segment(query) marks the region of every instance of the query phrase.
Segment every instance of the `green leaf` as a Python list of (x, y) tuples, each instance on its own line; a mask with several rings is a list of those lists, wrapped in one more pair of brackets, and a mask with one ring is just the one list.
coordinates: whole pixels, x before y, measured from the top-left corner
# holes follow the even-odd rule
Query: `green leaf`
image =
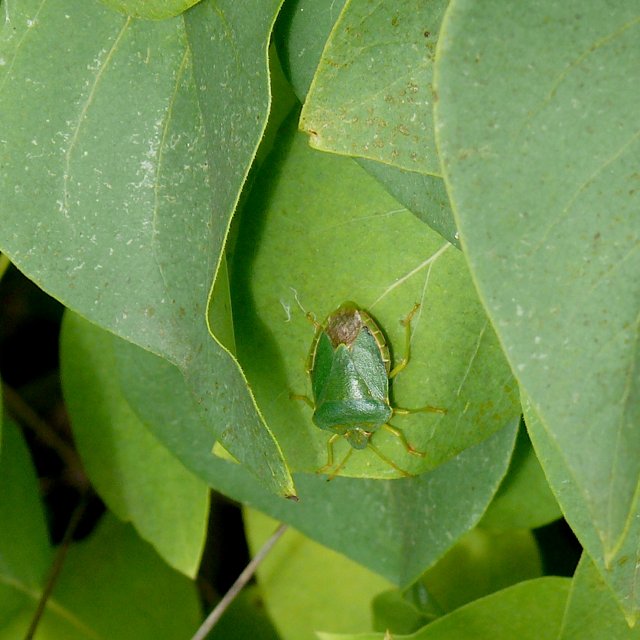
[(172, 17), (178, 15), (201, 0), (101, 0), (108, 6), (127, 15), (137, 18), (150, 19), (162, 19)]
[(595, 565), (584, 553), (574, 575), (565, 613), (561, 632), (557, 640), (599, 640), (603, 638), (610, 640), (637, 640), (640, 636), (640, 627), (629, 628), (613, 593), (607, 585)]
[(168, 564), (194, 578), (198, 568), (207, 530), (209, 494), (206, 484), (189, 472), (142, 424), (127, 403), (119, 386), (110, 335), (76, 315), (67, 312), (63, 324), (61, 343), (61, 361), (63, 390), (73, 427), (74, 440), (93, 485), (111, 510), (123, 520), (132, 522), (142, 537), (151, 543)]
[(394, 603), (390, 597), (393, 592), (388, 592), (374, 602), (374, 614), (377, 619), (376, 629), (381, 630), (388, 629), (394, 633), (410, 633), (425, 625), (433, 619), (472, 601), (522, 581), (539, 577), (542, 573), (540, 556), (535, 539), (530, 531), (495, 532), (476, 528), (468, 533), (431, 568), (412, 585), (402, 592), (395, 591), (398, 597), (402, 593), (403, 601)]
[(440, 177), (400, 169), (391, 165), (364, 159), (358, 159), (358, 164), (379, 181), (391, 195), (453, 245), (460, 249), (457, 231), (454, 220), (444, 182)]
[(198, 407), (235, 457), (249, 466), (272, 490), (288, 495), (294, 490), (280, 450), (256, 408), (241, 371), (232, 356), (210, 337), (206, 327), (207, 297), (219, 263), (230, 220), (262, 134), (269, 109), (267, 47), (279, 0), (253, 0), (254, 10), (234, 2), (202, 2), (180, 18), (155, 22), (125, 18), (96, 2), (52, 0), (46, 3), (29, 0), (9, 8), (0, 39), (0, 105), (1, 154), (0, 183), (2, 247), (18, 268), (49, 293), (95, 323), (175, 363), (189, 380)]
[(463, 605), (521, 581), (539, 577), (542, 573), (541, 561), (536, 541), (529, 530), (498, 532), (476, 528), (468, 533), (433, 567), (420, 578), (419, 582), (444, 611), (451, 611)]
[(0, 451), (0, 638), (17, 638), (19, 634), (8, 636), (9, 630), (14, 629), (15, 620), (25, 615), (30, 616), (35, 610), (41, 583), (47, 573), (52, 557), (44, 515), (39, 498), (38, 481), (27, 449), (18, 427), (9, 420), (4, 421)]
[[(167, 567), (148, 546), (140, 541), (130, 528), (107, 516), (89, 540), (70, 549), (53, 594), (38, 627), (37, 638), (73, 640), (98, 640), (109, 638), (145, 640), (179, 640), (197, 628), (200, 617), (197, 595), (191, 583)], [(39, 488), (29, 454), (16, 426), (8, 421), (4, 428), (0, 475), (0, 640), (13, 640), (24, 637), (40, 598), (40, 590), (53, 559), (47, 535), (43, 511), (38, 498)]]
[[(49, 620), (58, 608), (73, 612), (73, 616), (84, 624), (87, 631), (81, 638), (131, 640), (183, 640), (197, 629), (202, 618), (196, 590), (192, 582), (165, 565), (151, 548), (137, 537), (133, 529), (107, 515), (90, 538), (70, 550), (50, 604), (41, 624), (45, 629)], [(66, 634), (51, 637), (67, 639)]]
[[(315, 331), (304, 315), (307, 310), (320, 320), (348, 299), (371, 311), (388, 337), (396, 363), (403, 357), (405, 333), (401, 321), (418, 301), (422, 305), (412, 322), (411, 363), (393, 382), (394, 399), (399, 407), (420, 407), (426, 404), (447, 409), (447, 415), (421, 414), (393, 418), (412, 444), (427, 455), (423, 458), (409, 455), (397, 438), (383, 431), (373, 437), (377, 447), (399, 466), (414, 474), (436, 467), (503, 426), (520, 414), (512, 376), (478, 299), (462, 255), (405, 210), (350, 159), (315, 152), (306, 145), (305, 135), (294, 132), (291, 119), (281, 131), (279, 144), (264, 165), (243, 211), (230, 270), (237, 353), (263, 414), (276, 435), (293, 469), (314, 472), (326, 463), (328, 434), (312, 424), (310, 408), (289, 396), (311, 391), (305, 363)], [(399, 473), (368, 449), (354, 454), (341, 473), (348, 476), (397, 477)], [(335, 448), (340, 461), (350, 446), (342, 438)]]
[(481, 521), (481, 527), (501, 530), (522, 528), (529, 529), (540, 527), (563, 516), (555, 496), (551, 490), (525, 430), (521, 427), (508, 473), (495, 497)]
[[(257, 572), (258, 582), (267, 609), (283, 640), (316, 640), (315, 631), (319, 629), (345, 633), (370, 628), (370, 600), (379, 592), (389, 588), (389, 582), (333, 551), (316, 543), (293, 529), (288, 529), (259, 567)], [(244, 509), (245, 528), (251, 552), (254, 556), (277, 527), (277, 522), (253, 510)]]
[(346, 0), (298, 0), (294, 2), (285, 2), (277, 21), (274, 34), (279, 56), (283, 69), (299, 99), (303, 102), (307, 94), (320, 60), (323, 49), (335, 23), (339, 17)]
[(598, 529), (590, 517), (587, 496), (581, 491), (578, 483), (571, 478), (565, 455), (537, 415), (527, 396), (523, 393), (523, 408), (528, 429), (539, 457), (543, 463), (549, 481), (568, 521), (571, 525), (585, 550), (596, 564), (603, 577), (614, 591), (630, 623), (634, 623), (638, 602), (636, 587), (637, 573), (635, 565), (638, 557), (638, 549), (637, 542), (640, 537), (640, 514), (637, 506), (623, 545), (619, 549), (613, 561), (608, 562), (604, 554)]
[[(521, 640), (556, 640), (562, 620), (562, 616), (571, 580), (565, 578), (547, 577), (521, 583), (471, 603), (432, 623), (410, 636), (392, 636), (397, 640), (404, 638), (415, 640), (510, 640), (514, 638)], [(322, 640), (386, 640), (383, 633), (352, 635), (342, 635), (321, 633), (317, 636)]]
[(132, 406), (146, 425), (191, 470), (219, 491), (238, 501), (291, 524), (307, 536), (345, 555), (397, 584), (408, 584), (434, 563), (467, 531), (476, 525), (506, 472), (515, 441), (517, 421), (433, 471), (418, 477), (384, 482), (369, 480), (338, 478), (331, 482), (313, 475), (298, 474), (295, 478), (300, 491), (300, 503), (281, 500), (271, 495), (239, 465), (210, 455), (214, 442), (207, 428), (189, 408), (193, 400), (177, 369), (165, 361), (130, 344), (114, 338), (123, 388)]
[[(304, 101), (319, 63), (325, 43), (340, 13), (345, 0), (302, 0), (285, 5), (276, 25), (276, 41), (285, 72), (300, 100)], [(438, 177), (404, 170), (392, 165), (363, 158), (357, 158), (358, 163), (381, 183), (391, 195), (455, 246), (459, 246), (455, 224), (443, 181)]]
[(637, 11), (630, 4), (614, 12), (599, 4), (541, 2), (524, 6), (482, 5), (465, 0), (452, 0), (444, 22), (438, 48), (436, 124), (443, 169), (465, 251), (476, 284), (536, 420), (531, 436), (540, 460), (572, 527), (602, 571), (616, 571), (616, 593), (631, 618), (636, 618), (640, 602), (634, 588), (640, 467), (640, 372), (638, 349), (640, 314), (640, 254), (638, 250), (640, 191), (636, 188), (640, 146), (636, 124), (637, 102), (634, 91), (640, 60)]
[(431, 116), (432, 94), (431, 84), (434, 55), (440, 23), (447, 3), (440, 0), (433, 0), (427, 5), (410, 0), (378, 0), (374, 5), (348, 1), (333, 28), (312, 83), (300, 119), (300, 127), (311, 136), (310, 141), (314, 147), (327, 151), (377, 160), (408, 170), (437, 175), (440, 171)]
[[(387, 631), (397, 634), (410, 634), (420, 629), (440, 615), (440, 611), (431, 610), (427, 611), (422, 610), (407, 598), (402, 590), (394, 589), (382, 593), (372, 601), (373, 625), (377, 631)], [(426, 606), (432, 603), (428, 601), (420, 603)]]

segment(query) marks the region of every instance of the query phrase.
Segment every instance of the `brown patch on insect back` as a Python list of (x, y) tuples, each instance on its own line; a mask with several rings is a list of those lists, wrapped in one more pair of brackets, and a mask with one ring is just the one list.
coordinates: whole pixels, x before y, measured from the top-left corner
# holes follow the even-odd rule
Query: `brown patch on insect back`
[(328, 319), (327, 325), (325, 330), (331, 341), (334, 348), (341, 344), (349, 346), (354, 342), (363, 326), (361, 315), (357, 309), (347, 308), (340, 309)]

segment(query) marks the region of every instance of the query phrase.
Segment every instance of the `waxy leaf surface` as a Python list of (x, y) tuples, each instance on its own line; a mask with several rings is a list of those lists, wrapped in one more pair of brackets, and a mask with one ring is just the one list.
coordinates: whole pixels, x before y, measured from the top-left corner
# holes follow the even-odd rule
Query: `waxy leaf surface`
[[(316, 70), (322, 78), (326, 67), (320, 64), (323, 49), (344, 3), (333, 0), (300, 0), (299, 2), (286, 4), (278, 20), (276, 31), (276, 41), (284, 69), (299, 99), (304, 102)], [(434, 175), (403, 169), (380, 158), (374, 159), (358, 157), (359, 164), (385, 186), (391, 195), (455, 246), (459, 246), (454, 219), (442, 179)], [(395, 4), (393, 10), (396, 21), (405, 25), (415, 20), (415, 7), (408, 3)], [(397, 41), (394, 46), (381, 45), (394, 51), (397, 46), (412, 60), (406, 67), (419, 66), (423, 55), (421, 47), (407, 49), (406, 44)], [(381, 33), (374, 29), (366, 30), (365, 41), (359, 42), (360, 49), (368, 50), (370, 42), (378, 43), (388, 25), (380, 23)], [(388, 126), (402, 128), (403, 112), (388, 112)], [(432, 118), (431, 109), (421, 109), (422, 123), (432, 135)], [(357, 122), (349, 122), (349, 135), (366, 136)], [(347, 91), (341, 96), (335, 96), (345, 102), (353, 100), (353, 92)], [(433, 153), (433, 144), (426, 146), (427, 152)], [(436, 31), (429, 36), (435, 42), (437, 35)], [(441, 11), (434, 2), (430, 9)], [(385, 73), (390, 66), (386, 62), (384, 67)], [(423, 154), (425, 148), (420, 147), (418, 153)], [(376, 97), (369, 96), (374, 103)], [(428, 66), (426, 75), (431, 74)], [(336, 109), (342, 108), (336, 104)]]
[(640, 468), (640, 277), (640, 191), (637, 187), (640, 146), (637, 123), (640, 22), (636, 6), (624, 5), (613, 11), (603, 4), (541, 2), (527, 5), (478, 4), (467, 0), (452, 0), (439, 39), (436, 68), (436, 128), (443, 169), (463, 245), (474, 280), (529, 405), (533, 440), (541, 463), (573, 529), (612, 584), (630, 619), (635, 619), (640, 608), (640, 592), (636, 589), (638, 560), (637, 533)]
[(431, 112), (433, 99), (431, 86), (434, 55), (440, 23), (446, 4), (443, 0), (377, 0), (371, 3), (347, 1), (333, 28), (307, 96), (300, 122), (301, 128), (308, 133), (312, 146), (326, 151), (376, 160), (404, 169), (438, 175), (440, 170), (436, 150)]
[(120, 14), (97, 2), (28, 1), (4, 4), (6, 20), (0, 35), (0, 156), (0, 221), (3, 231), (0, 247), (18, 268), (49, 293), (91, 321), (175, 363), (184, 374), (213, 432), (219, 433), (227, 448), (278, 493), (293, 494), (291, 479), (280, 450), (258, 412), (236, 361), (206, 330), (207, 299), (222, 252), (229, 222), (264, 128), (269, 106), (267, 45), (280, 0), (254, 0), (250, 11), (246, 3), (204, 1), (180, 17), (161, 21), (137, 20)]
[(110, 336), (102, 330), (68, 311), (63, 324), (61, 344), (61, 369), (63, 390), (73, 429), (74, 440), (82, 459), (83, 465), (95, 489), (111, 510), (123, 520), (132, 522), (141, 536), (153, 545), (168, 564), (193, 578), (197, 572), (207, 529), (209, 493), (207, 485), (192, 474), (147, 430), (127, 403), (120, 389)]

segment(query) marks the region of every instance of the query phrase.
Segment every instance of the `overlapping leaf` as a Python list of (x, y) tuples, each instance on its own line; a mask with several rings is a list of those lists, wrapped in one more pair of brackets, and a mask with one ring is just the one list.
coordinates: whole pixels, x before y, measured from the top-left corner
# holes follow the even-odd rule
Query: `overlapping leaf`
[[(387, 55), (372, 62), (368, 56), (369, 45), (359, 41), (356, 53), (345, 45), (352, 35), (345, 28), (345, 23), (358, 20), (350, 12), (357, 13), (363, 9), (356, 3), (350, 4), (344, 9), (347, 15), (333, 33), (332, 30), (339, 18), (345, 0), (300, 0), (299, 2), (286, 4), (276, 26), (276, 39), (283, 66), (300, 100), (304, 101), (317, 69), (320, 76), (317, 83), (328, 91), (327, 117), (344, 109), (344, 103), (357, 100), (352, 89), (343, 92), (344, 83), (350, 81), (355, 67), (358, 84), (364, 81), (370, 109), (377, 112), (382, 95), (370, 95), (371, 87), (366, 85), (366, 79), (386, 77), (395, 67), (389, 62), (408, 57), (407, 44), (402, 38), (394, 38), (393, 42), (385, 41), (390, 22), (378, 19), (368, 24), (362, 40), (377, 42)], [(402, 169), (394, 158), (388, 158), (379, 147), (373, 160), (371, 154), (358, 158), (359, 164), (385, 186), (390, 194), (455, 246), (459, 246), (455, 225), (443, 181), (434, 175)], [(437, 25), (442, 8), (437, 1), (428, 5), (421, 4), (418, 13), (412, 3), (378, 3), (372, 14), (394, 13), (388, 20), (396, 19), (396, 27), (402, 22), (405, 30), (422, 15), (429, 15), (428, 22), (433, 26), (429, 36), (431, 44), (437, 40)], [(365, 131), (353, 121), (346, 130), (347, 139), (356, 136), (360, 138), (359, 145), (370, 144), (371, 131)], [(432, 138), (431, 108), (423, 104), (421, 126), (428, 127)], [(406, 146), (410, 153), (423, 153), (421, 139), (414, 147), (406, 141)], [(426, 78), (420, 77), (420, 82), (430, 81), (430, 63), (425, 69)], [(388, 120), (394, 126), (402, 126), (393, 113)], [(425, 42), (424, 29), (418, 39), (421, 45)], [(415, 116), (408, 102), (409, 120)], [(331, 52), (323, 56), (325, 44)], [(381, 104), (388, 111), (388, 105), (382, 100)], [(422, 53), (419, 48), (415, 52), (418, 56)], [(352, 105), (357, 110), (362, 106)]]
[(604, 638), (608, 640), (637, 640), (640, 636), (640, 629), (637, 625), (633, 628), (629, 627), (613, 593), (604, 580), (595, 565), (586, 554), (583, 554), (575, 573), (573, 579), (562, 626), (558, 640), (600, 640)]
[(183, 17), (155, 22), (126, 18), (96, 2), (28, 1), (5, 5), (6, 19), (0, 38), (0, 119), (2, 164), (0, 174), (2, 249), (33, 281), (86, 318), (176, 363), (188, 379), (199, 408), (230, 450), (278, 493), (292, 494), (291, 479), (277, 444), (258, 413), (237, 363), (206, 331), (206, 301), (220, 257), (230, 219), (265, 124), (269, 103), (266, 51), (279, 0), (256, 1), (253, 12), (234, 2), (201, 2)]
[[(394, 639), (421, 640), (510, 640), (517, 638), (524, 640), (556, 640), (562, 623), (564, 608), (570, 584), (569, 579), (547, 577), (521, 583), (475, 601), (428, 625), (411, 635), (393, 635)], [(321, 633), (317, 635), (322, 640), (385, 640), (389, 636), (383, 633), (350, 635)]]
[(444, 171), (466, 254), (479, 291), (530, 405), (532, 438), (541, 462), (576, 533), (611, 582), (631, 619), (638, 612), (636, 529), (640, 473), (640, 365), (637, 345), (640, 333), (640, 226), (637, 169), (640, 157), (635, 90), (640, 66), (639, 23), (636, 8), (630, 5), (613, 12), (603, 5), (545, 2), (518, 8), (453, 0), (444, 22), (438, 48), (436, 125)]
[(67, 312), (64, 320), (61, 343), (61, 361), (63, 389), (73, 428), (74, 440), (93, 485), (111, 510), (125, 521), (131, 521), (141, 536), (152, 544), (168, 564), (192, 577), (196, 575), (205, 539), (208, 517), (208, 487), (188, 471), (142, 424), (126, 402), (119, 387), (109, 335), (76, 315)]
[[(63, 569), (38, 625), (37, 636), (54, 640), (94, 640), (104, 638), (178, 640), (196, 628), (200, 615), (198, 601), (192, 584), (185, 578), (167, 567), (151, 549), (136, 536), (132, 529), (107, 516), (88, 540), (70, 549)], [(38, 484), (28, 451), (15, 424), (5, 424), (3, 450), (0, 460), (0, 619), (0, 640), (13, 640), (24, 637), (36, 611), (44, 581), (54, 557), (49, 544), (43, 511), (38, 496)]]
[(434, 0), (426, 3), (414, 0), (377, 0), (371, 3), (347, 1), (327, 43), (309, 91), (300, 120), (301, 128), (308, 133), (313, 146), (324, 150), (381, 161), (411, 171), (438, 175), (440, 170), (436, 152), (431, 110), (433, 101), (431, 83), (436, 41), (446, 1)]

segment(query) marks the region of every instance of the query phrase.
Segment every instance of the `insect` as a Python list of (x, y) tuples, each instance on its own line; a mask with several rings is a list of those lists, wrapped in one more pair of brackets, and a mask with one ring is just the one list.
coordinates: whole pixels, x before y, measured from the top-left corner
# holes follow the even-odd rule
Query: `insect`
[(403, 475), (412, 475), (381, 452), (371, 441), (374, 433), (383, 428), (399, 439), (408, 453), (418, 456), (426, 455), (410, 444), (401, 430), (388, 423), (392, 416), (421, 412), (446, 413), (445, 409), (429, 406), (413, 409), (404, 409), (392, 406), (389, 397), (389, 381), (407, 366), (410, 356), (411, 321), (420, 305), (416, 304), (402, 323), (405, 328), (405, 357), (392, 369), (389, 350), (382, 331), (370, 315), (353, 302), (345, 302), (327, 317), (323, 324), (317, 323), (311, 314), (306, 315), (317, 326), (307, 363), (307, 371), (311, 379), (313, 400), (306, 396), (297, 395), (291, 396), (304, 401), (314, 410), (312, 420), (316, 426), (333, 433), (327, 444), (328, 461), (318, 472), (326, 472), (334, 467), (334, 444), (341, 435), (350, 443), (351, 449), (331, 473), (329, 479), (334, 478), (347, 462), (354, 449), (370, 448), (376, 455)]

